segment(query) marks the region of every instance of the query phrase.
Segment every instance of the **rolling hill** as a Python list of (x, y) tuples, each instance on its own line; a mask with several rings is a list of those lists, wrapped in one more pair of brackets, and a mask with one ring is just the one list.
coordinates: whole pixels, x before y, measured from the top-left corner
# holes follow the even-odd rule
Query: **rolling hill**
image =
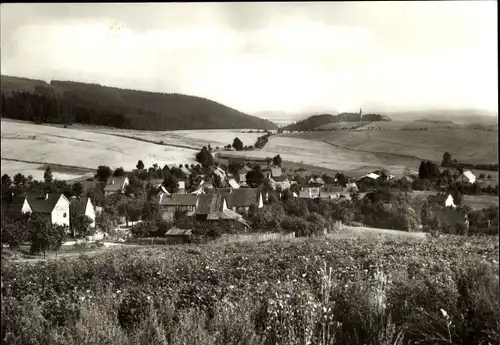
[[(319, 129), (326, 129), (339, 127), (336, 125), (331, 124), (342, 122), (343, 123), (351, 122), (349, 123), (364, 123), (374, 121), (390, 121), (390, 119), (386, 117), (379, 114), (365, 114), (360, 118), (360, 113), (339, 113), (341, 114), (334, 115), (328, 114), (314, 115), (287, 126), (283, 128), (284, 130), (299, 131), (307, 131)], [(346, 126), (350, 128), (352, 126)]]
[(6, 76), (1, 76), (2, 108), (2, 117), (31, 121), (68, 124), (77, 123), (96, 125), (105, 125), (125, 129), (154, 130), (203, 129), (276, 129), (277, 125), (267, 120), (252, 116), (205, 98), (179, 94), (167, 94), (117, 88), (77, 82), (53, 80), (49, 83), (39, 80)]

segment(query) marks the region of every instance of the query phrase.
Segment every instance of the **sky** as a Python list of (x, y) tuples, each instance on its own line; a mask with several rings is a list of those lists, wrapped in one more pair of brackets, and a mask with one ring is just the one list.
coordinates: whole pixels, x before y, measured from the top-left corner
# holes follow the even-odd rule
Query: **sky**
[(437, 108), (449, 109), (474, 108), (498, 111), (497, 2), (487, 1), (384, 2), (230, 3), (68, 4), (1, 4), (1, 74), (49, 81), (53, 79), (89, 82), (110, 86), (159, 92), (188, 94), (208, 98), (251, 114), (267, 111), (288, 112), (321, 111), (398, 111)]

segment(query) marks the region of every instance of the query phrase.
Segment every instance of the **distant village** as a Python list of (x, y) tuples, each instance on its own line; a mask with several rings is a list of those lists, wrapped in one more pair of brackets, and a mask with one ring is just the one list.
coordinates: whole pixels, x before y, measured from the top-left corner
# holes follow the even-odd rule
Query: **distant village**
[[(419, 221), (413, 228), (422, 229), (422, 206), (429, 204), (437, 206), (432, 211), (439, 224), (469, 228), (468, 211), (460, 206), (463, 194), (485, 193), (498, 194), (498, 186), (481, 185), (478, 177), (469, 170), (452, 173), (448, 169), (443, 170), (433, 163), (423, 161), (418, 175), (408, 174), (397, 179), (386, 170), (373, 171), (357, 178), (347, 176), (342, 173), (317, 175), (303, 168), (285, 169), (281, 158), (252, 159), (216, 153), (214, 158), (210, 149), (204, 147), (196, 157), (205, 164), (160, 167), (156, 164), (146, 170), (141, 160), (135, 170), (127, 173), (121, 167), (112, 171), (109, 167), (99, 166), (96, 177), (68, 184), (62, 181), (52, 181), (50, 166), (46, 171), (45, 182), (31, 181), (18, 173), (12, 181), (6, 174), (2, 178), (2, 206), (6, 217), (13, 219), (24, 214), (33, 214), (51, 225), (64, 227), (70, 240), (84, 240), (98, 241), (112, 234), (123, 239), (129, 237), (149, 237), (160, 234), (175, 243), (188, 241), (194, 227), (211, 227), (245, 233), (255, 231), (272, 231), (271, 226), (255, 220), (261, 210), (272, 204), (281, 203), (340, 202), (346, 208), (354, 208), (353, 203), (359, 199), (368, 201), (381, 206), (385, 213), (400, 207), (401, 199), (396, 196), (415, 190), (425, 191), (429, 193), (425, 199), (407, 201), (408, 208)], [(154, 224), (163, 223), (163, 232), (158, 230), (158, 224), (152, 229), (145, 229), (140, 223)], [(337, 220), (346, 216), (323, 215), (324, 219)], [(386, 194), (380, 200), (381, 190)], [(375, 194), (379, 195), (377, 200), (372, 200)], [(365, 223), (371, 221), (365, 217)], [(322, 227), (329, 225), (322, 222)]]

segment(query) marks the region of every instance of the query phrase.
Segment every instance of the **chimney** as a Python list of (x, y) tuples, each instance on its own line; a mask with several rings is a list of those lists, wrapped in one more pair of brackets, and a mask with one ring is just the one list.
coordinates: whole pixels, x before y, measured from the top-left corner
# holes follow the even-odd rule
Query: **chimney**
[(45, 197), (44, 197), (46, 201), (48, 198), (48, 193), (45, 193)]
[(115, 180), (113, 178), (111, 184), (114, 184), (115, 182)]

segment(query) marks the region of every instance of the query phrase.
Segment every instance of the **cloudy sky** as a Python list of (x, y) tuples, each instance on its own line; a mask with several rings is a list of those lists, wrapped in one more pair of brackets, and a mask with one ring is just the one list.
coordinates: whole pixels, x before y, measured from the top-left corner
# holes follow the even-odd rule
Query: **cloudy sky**
[(113, 86), (153, 91), (183, 93), (209, 98), (246, 112), (273, 111), (299, 112), (328, 110), (355, 111), (361, 107), (366, 111), (393, 111), (429, 108), (480, 108), (496, 110), (498, 101), (497, 66), (497, 1), (428, 2), (234, 3), (82, 4), (1, 4), (1, 74), (46, 80), (57, 79), (92, 82)]

